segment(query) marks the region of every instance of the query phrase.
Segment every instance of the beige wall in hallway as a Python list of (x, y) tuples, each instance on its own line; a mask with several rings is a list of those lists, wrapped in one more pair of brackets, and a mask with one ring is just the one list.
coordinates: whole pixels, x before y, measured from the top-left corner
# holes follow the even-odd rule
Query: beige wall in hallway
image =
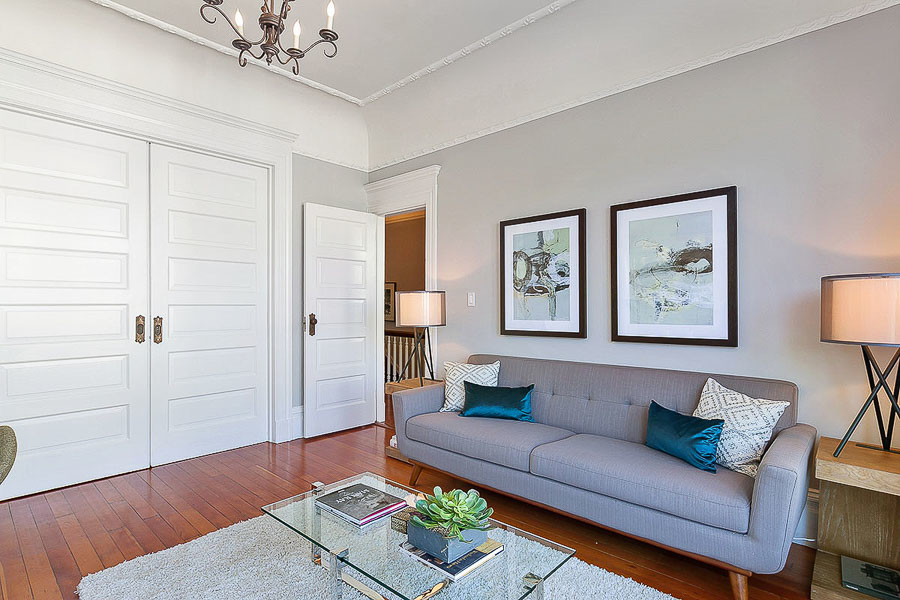
[(389, 282), (397, 282), (397, 291), (425, 290), (425, 218), (423, 213), (421, 217), (397, 220), (387, 219), (385, 227), (385, 280)]

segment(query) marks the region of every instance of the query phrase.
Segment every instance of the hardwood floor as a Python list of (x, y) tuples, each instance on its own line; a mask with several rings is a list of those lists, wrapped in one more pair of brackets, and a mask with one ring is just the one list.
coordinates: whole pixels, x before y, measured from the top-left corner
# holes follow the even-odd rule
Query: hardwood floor
[[(259, 514), (262, 505), (309, 490), (313, 481), (331, 482), (367, 470), (404, 483), (412, 466), (384, 457), (383, 448), (392, 431), (372, 426), (310, 440), (299, 440), (278, 445), (266, 443), (127, 474), (51, 492), (0, 503), (0, 600), (75, 599), (74, 589), (83, 576), (136, 557), (170, 547)], [(731, 600), (728, 573), (661, 549), (495, 494), (485, 494), (499, 519), (576, 548), (578, 558), (670, 594), (682, 600)], [(754, 575), (750, 580), (751, 600), (808, 599), (814, 556), (812, 549), (794, 545), (784, 571), (776, 575)], [(465, 484), (425, 470), (419, 479), (418, 488), (426, 490), (438, 484), (446, 489)]]

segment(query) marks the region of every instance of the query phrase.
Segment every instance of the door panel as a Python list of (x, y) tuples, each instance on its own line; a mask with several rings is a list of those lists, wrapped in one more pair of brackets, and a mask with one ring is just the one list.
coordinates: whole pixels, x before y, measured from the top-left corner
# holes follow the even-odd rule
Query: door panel
[(148, 144), (136, 140), (30, 116), (0, 110), (0, 423), (12, 425), (19, 440), (19, 457), (9, 477), (0, 488), (0, 500), (146, 467), (149, 462), (149, 348), (134, 341), (135, 316), (148, 314)]
[(304, 301), (306, 318), (312, 313), (316, 314), (315, 336), (309, 323), (304, 336), (304, 436), (310, 437), (375, 422), (377, 322), (381, 314), (379, 301), (381, 284), (377, 279), (376, 261), (378, 217), (372, 214), (307, 203), (304, 208)]
[(261, 167), (153, 144), (151, 148), (151, 315), (163, 318), (162, 344), (152, 343), (151, 462), (156, 465), (264, 441), (268, 436), (267, 275), (268, 171)]

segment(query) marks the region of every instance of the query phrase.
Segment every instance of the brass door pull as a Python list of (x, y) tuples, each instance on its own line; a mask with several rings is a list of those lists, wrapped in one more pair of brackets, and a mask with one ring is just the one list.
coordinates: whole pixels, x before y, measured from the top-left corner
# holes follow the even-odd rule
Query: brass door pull
[(135, 341), (138, 343), (143, 343), (145, 340), (145, 317), (142, 315), (138, 315), (135, 320)]
[(162, 342), (162, 330), (163, 318), (158, 316), (154, 318), (153, 325), (153, 339), (154, 343), (158, 344)]
[(318, 321), (314, 313), (310, 313), (308, 321), (309, 326), (309, 330), (310, 336), (315, 336), (316, 332), (316, 325)]

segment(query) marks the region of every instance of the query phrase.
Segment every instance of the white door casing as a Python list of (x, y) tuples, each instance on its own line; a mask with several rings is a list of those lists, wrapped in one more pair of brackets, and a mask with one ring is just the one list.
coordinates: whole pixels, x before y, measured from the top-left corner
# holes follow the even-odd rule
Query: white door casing
[(379, 225), (383, 226), (383, 219), (373, 214), (308, 203), (304, 206), (304, 342), (303, 413), (304, 437), (311, 437), (372, 423), (376, 417), (377, 363), (383, 358), (376, 352), (382, 346), (377, 338), (377, 324), (382, 314), (382, 284), (377, 278), (377, 233)]
[(11, 424), (19, 438), (19, 456), (9, 477), (0, 488), (0, 500), (142, 468), (149, 463), (149, 343), (135, 343), (135, 319), (139, 315), (149, 316), (146, 266), (148, 258), (148, 143), (12, 112), (0, 110), (0, 424)]
[(148, 317), (148, 338), (153, 336), (153, 318), (162, 317), (162, 343), (149, 339), (152, 358), (151, 405), (151, 464), (156, 465), (268, 440), (267, 279), (268, 260), (267, 241), (269, 179), (267, 168), (155, 144), (151, 145), (151, 313)]
[[(425, 209), (425, 286), (427, 290), (437, 290), (437, 216), (438, 178), (441, 168), (438, 164), (365, 184), (369, 212), (382, 216), (421, 209)], [(384, 239), (383, 233), (379, 242), (378, 256), (380, 273), (379, 280), (384, 281), (384, 262), (385, 258)], [(439, 348), (438, 344), (439, 328), (432, 328), (430, 332), (435, 357), (437, 357)], [(385, 421), (385, 405), (380, 401), (377, 405), (377, 421)], [(383, 366), (382, 373), (378, 380), (379, 394), (383, 395), (384, 387)], [(384, 337), (384, 324), (381, 320), (378, 335), (380, 339)], [(435, 364), (440, 364), (439, 360), (435, 358)]]

